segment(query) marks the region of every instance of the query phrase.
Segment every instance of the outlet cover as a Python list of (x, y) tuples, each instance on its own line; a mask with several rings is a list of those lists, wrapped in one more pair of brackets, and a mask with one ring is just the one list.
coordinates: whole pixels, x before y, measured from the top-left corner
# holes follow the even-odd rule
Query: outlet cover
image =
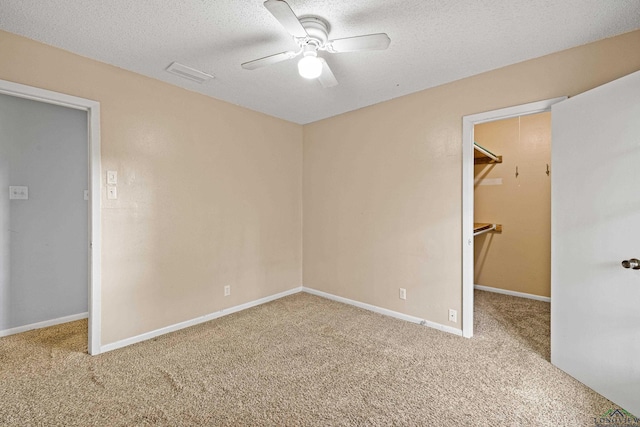
[(226, 285), (225, 287), (224, 285), (224, 295), (225, 297), (230, 295), (230, 285)]
[(457, 310), (451, 309), (449, 309), (449, 321), (456, 323), (457, 323)]
[(400, 288), (399, 291), (399, 298), (403, 300), (406, 300), (406, 289), (404, 288)]

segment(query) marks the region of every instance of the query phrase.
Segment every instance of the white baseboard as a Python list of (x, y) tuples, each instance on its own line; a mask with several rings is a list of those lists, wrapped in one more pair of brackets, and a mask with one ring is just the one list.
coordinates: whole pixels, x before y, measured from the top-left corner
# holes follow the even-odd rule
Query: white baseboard
[(462, 330), (454, 328), (449, 326), (426, 320), (413, 316), (357, 301), (338, 296), (314, 289), (302, 286), (302, 291), (311, 294), (332, 300), (350, 305), (384, 315), (436, 329), (459, 336), (462, 336)]
[(37, 329), (43, 328), (69, 322), (88, 318), (88, 312), (77, 314), (54, 319), (30, 324), (0, 331), (0, 337), (3, 337), (32, 330)]
[(106, 352), (144, 341), (162, 335), (192, 326), (222, 317), (234, 313), (291, 295), (302, 291), (302, 287), (298, 287), (293, 289), (276, 294), (246, 303), (229, 308), (223, 309), (213, 313), (205, 315), (189, 320), (158, 329), (149, 332), (101, 346), (100, 353)]
[(507, 290), (491, 287), (479, 285), (474, 285), (474, 289), (490, 292), (508, 295), (517, 297), (530, 299), (547, 302), (551, 302), (551, 298), (537, 295), (519, 292)]
[(100, 346), (100, 353), (114, 350), (172, 332), (202, 323), (212, 320), (275, 300), (300, 292), (304, 292), (371, 311), (399, 319), (423, 325), (459, 336), (462, 336), (462, 330), (409, 315), (341, 297), (306, 287), (298, 287), (293, 289), (263, 298), (206, 315), (165, 327), (116, 342)]

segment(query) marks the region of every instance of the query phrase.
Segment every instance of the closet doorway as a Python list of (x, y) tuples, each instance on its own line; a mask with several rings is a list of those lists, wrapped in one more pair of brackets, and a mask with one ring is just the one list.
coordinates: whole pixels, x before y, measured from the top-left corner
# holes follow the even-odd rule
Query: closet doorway
[[(88, 185), (86, 197), (88, 222), (87, 224), (85, 245), (88, 255), (88, 281), (87, 285), (88, 295), (88, 354), (100, 354), (100, 247), (101, 243), (100, 222), (100, 201), (101, 197), (100, 184), (100, 106), (99, 102), (6, 81), (0, 79), (0, 94), (46, 104), (51, 104), (86, 112), (86, 137), (87, 149), (83, 160), (87, 166), (87, 177)], [(31, 197), (37, 194), (29, 193), (28, 187), (23, 182), (10, 184), (14, 189), (5, 188), (5, 196), (8, 200), (11, 192), (11, 202), (28, 202)], [(4, 330), (0, 336), (19, 332), (25, 330), (48, 326), (49, 321), (42, 321)], [(44, 227), (55, 228), (55, 224), (45, 224)], [(55, 163), (50, 175), (56, 174)], [(57, 319), (53, 319), (51, 324), (56, 324)], [(8, 225), (8, 214), (4, 216)], [(39, 150), (37, 143), (33, 150)], [(18, 319), (23, 324), (25, 319)], [(44, 193), (40, 191), (40, 199)], [(3, 292), (3, 300), (7, 296)], [(78, 196), (82, 200), (83, 194)]]
[(549, 301), (550, 289), (550, 183), (551, 175), (550, 152), (551, 126), (550, 106), (567, 98), (563, 97), (464, 117), (463, 124), (463, 337), (473, 337), (473, 298), (474, 284), (479, 289)]
[(474, 125), (474, 287), (481, 290), (550, 302), (551, 244), (550, 224), (551, 220), (551, 112), (544, 112)]

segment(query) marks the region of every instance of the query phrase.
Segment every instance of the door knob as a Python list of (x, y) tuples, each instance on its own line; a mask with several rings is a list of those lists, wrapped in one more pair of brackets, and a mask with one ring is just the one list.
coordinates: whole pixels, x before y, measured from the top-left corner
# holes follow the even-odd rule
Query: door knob
[(621, 265), (625, 268), (631, 268), (635, 270), (640, 270), (640, 260), (634, 258), (630, 258), (632, 259), (622, 261)]

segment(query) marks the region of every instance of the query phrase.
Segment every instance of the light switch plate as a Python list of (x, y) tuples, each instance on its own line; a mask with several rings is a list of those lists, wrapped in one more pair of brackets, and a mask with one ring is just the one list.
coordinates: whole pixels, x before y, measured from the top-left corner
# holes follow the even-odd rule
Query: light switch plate
[(112, 185), (116, 185), (117, 183), (117, 171), (107, 171), (107, 184)]
[(26, 186), (10, 186), (9, 189), (9, 199), (12, 200), (28, 200), (28, 187)]

